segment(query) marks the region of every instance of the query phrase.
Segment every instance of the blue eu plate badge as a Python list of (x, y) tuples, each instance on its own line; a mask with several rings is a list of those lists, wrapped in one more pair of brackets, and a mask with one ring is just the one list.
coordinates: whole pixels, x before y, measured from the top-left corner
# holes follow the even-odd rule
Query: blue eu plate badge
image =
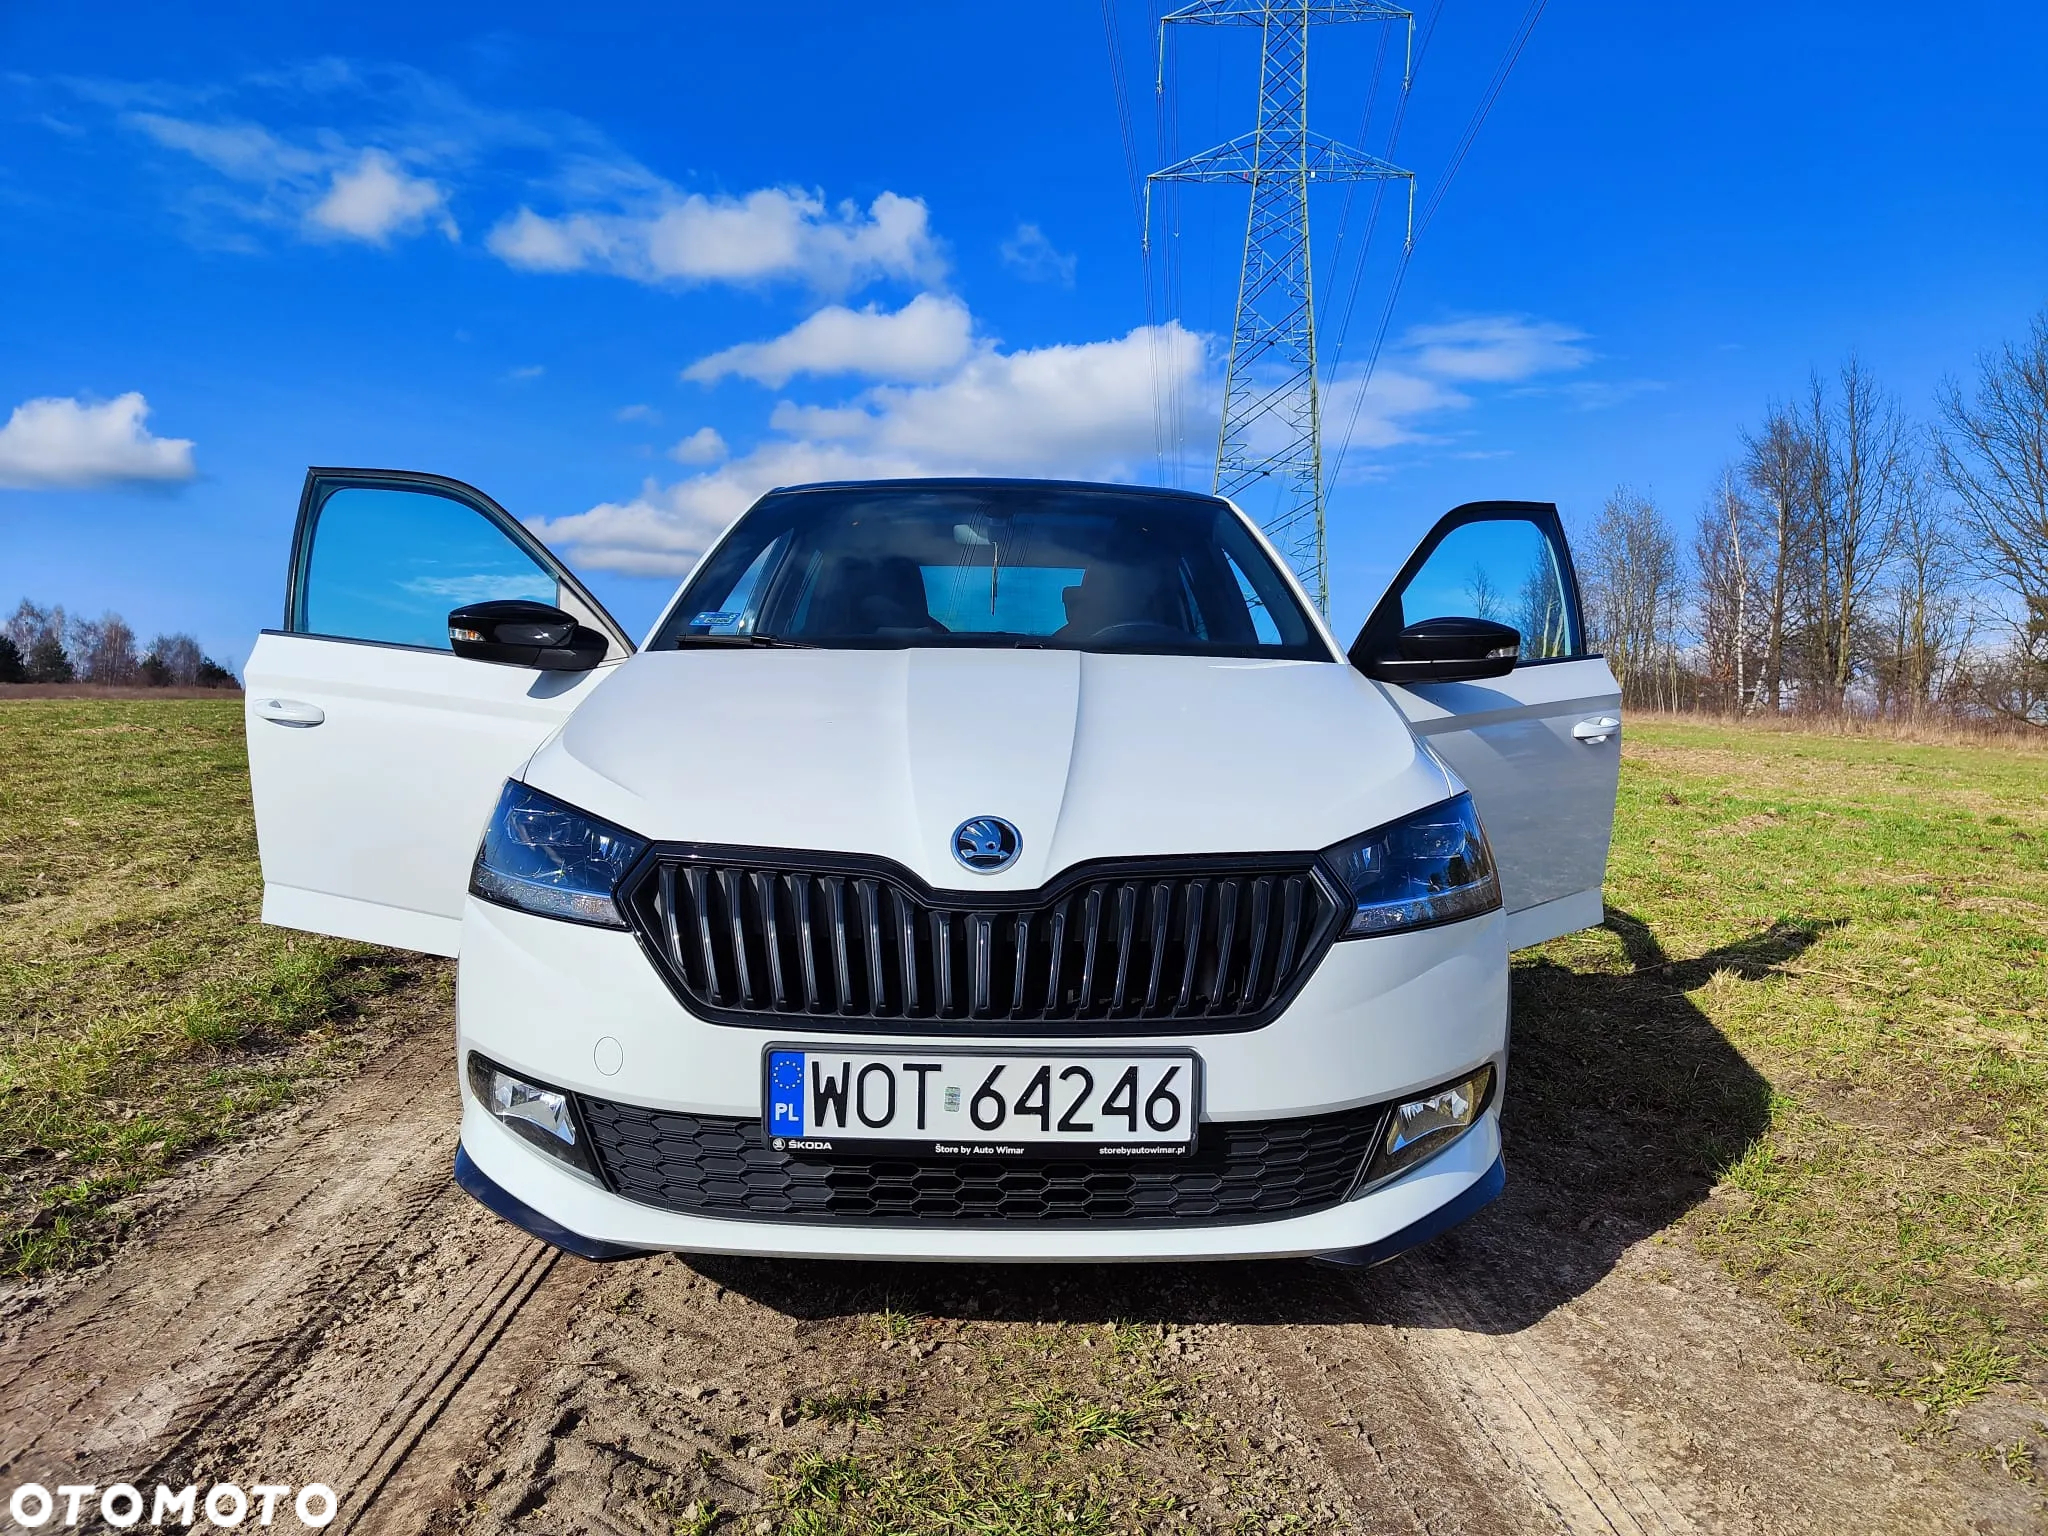
[(769, 1134), (774, 1137), (801, 1137), (805, 1134), (804, 1087), (805, 1056), (802, 1052), (777, 1051), (770, 1053), (768, 1078), (769, 1090)]

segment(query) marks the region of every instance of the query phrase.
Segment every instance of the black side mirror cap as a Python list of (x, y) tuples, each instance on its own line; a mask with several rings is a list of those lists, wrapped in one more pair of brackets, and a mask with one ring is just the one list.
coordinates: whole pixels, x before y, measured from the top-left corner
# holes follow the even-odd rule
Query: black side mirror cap
[(1519, 659), (1521, 636), (1513, 627), (1474, 617), (1442, 617), (1420, 621), (1401, 630), (1396, 638), (1397, 653), (1367, 657), (1357, 664), (1366, 675), (1382, 681), (1404, 684), (1479, 680), (1507, 675), (1513, 671)]
[(454, 609), (448, 616), (449, 644), (457, 657), (550, 671), (584, 671), (593, 668), (605, 658), (609, 643), (603, 633), (578, 623), (572, 615), (549, 605), (519, 598), (478, 602)]

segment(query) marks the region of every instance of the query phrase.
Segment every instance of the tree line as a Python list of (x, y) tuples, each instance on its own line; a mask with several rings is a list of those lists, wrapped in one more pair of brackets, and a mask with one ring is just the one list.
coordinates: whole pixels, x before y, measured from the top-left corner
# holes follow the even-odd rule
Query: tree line
[(1853, 355), (1830, 376), (1815, 373), (1798, 396), (1768, 405), (1710, 491), (1688, 547), (1652, 499), (1624, 485), (1578, 535), (1590, 638), (1608, 657), (1629, 704), (1749, 714), (1867, 714), (1909, 719), (2008, 720), (2048, 729), (2048, 310), (2022, 338), (1980, 358), (1974, 380), (1941, 386), (1929, 420), (1916, 420)]
[(131, 627), (117, 614), (110, 612), (95, 620), (68, 615), (62, 606), (42, 607), (24, 598), (0, 630), (0, 683), (79, 683), (107, 686), (234, 688), (240, 685), (232, 672), (205, 655), (192, 635), (181, 633), (161, 634), (142, 647)]

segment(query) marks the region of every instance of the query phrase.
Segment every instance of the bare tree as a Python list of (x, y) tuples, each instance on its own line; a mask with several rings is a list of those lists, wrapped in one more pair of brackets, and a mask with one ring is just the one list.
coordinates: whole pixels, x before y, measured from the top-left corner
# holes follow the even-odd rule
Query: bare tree
[(1768, 548), (1759, 554), (1765, 566), (1763, 601), (1764, 648), (1756, 697), (1774, 713), (1782, 709), (1789, 584), (1799, 565), (1812, 520), (1813, 444), (1798, 416), (1779, 405), (1770, 406), (1760, 431), (1744, 436), (1744, 476), (1750, 488), (1761, 500)]
[(1749, 710), (1761, 699), (1768, 618), (1760, 577), (1759, 551), (1769, 546), (1759, 509), (1744, 493), (1732, 469), (1728, 469), (1701, 516), (1695, 538), (1696, 611), (1705, 689), (1727, 707)]
[(1623, 485), (1609, 497), (1590, 533), (1587, 568), (1588, 608), (1596, 638), (1630, 702), (1668, 705), (1676, 702), (1676, 621), (1681, 589), (1677, 544), (1664, 515), (1649, 498)]
[(152, 640), (141, 668), (144, 680), (151, 686), (193, 687), (198, 685), (205, 658), (196, 640), (188, 634), (176, 633), (158, 636)]
[(69, 649), (79, 680), (96, 685), (111, 686), (129, 685), (136, 681), (139, 667), (133, 631), (119, 615), (111, 612), (96, 620), (73, 619), (70, 624)]
[(2048, 693), (2048, 310), (2033, 319), (2026, 339), (1980, 358), (1976, 391), (1968, 398), (1954, 381), (1946, 382), (1937, 398), (1944, 426), (1938, 457), (1939, 474), (1957, 501), (1957, 521), (1970, 537), (1972, 562), (1979, 573), (2016, 600), (2009, 662), (2023, 674), (2029, 666), (2043, 669), (2039, 679), (2016, 678), (2002, 696), (2023, 701), (1998, 707), (2039, 724), (2048, 724), (2041, 698)]
[(74, 667), (64, 645), (67, 621), (63, 607), (42, 608), (24, 597), (6, 623), (6, 632), (23, 659), (26, 680), (32, 682), (71, 682), (74, 677)]
[(1852, 355), (1839, 371), (1837, 397), (1817, 374), (1810, 382), (1804, 426), (1813, 450), (1809, 467), (1811, 523), (1789, 583), (1798, 596), (1809, 680), (1832, 708), (1841, 710), (1868, 645), (1874, 596), (1880, 590), (1897, 538), (1899, 502), (1914, 471), (1911, 428), (1897, 404)]
[(1904, 480), (1896, 518), (1896, 551), (1881, 618), (1882, 646), (1878, 661), (1880, 705), (1917, 718), (1952, 687), (1952, 673), (1969, 641), (1959, 582), (1963, 557), (1947, 512), (1935, 496), (1932, 480), (1922, 469)]

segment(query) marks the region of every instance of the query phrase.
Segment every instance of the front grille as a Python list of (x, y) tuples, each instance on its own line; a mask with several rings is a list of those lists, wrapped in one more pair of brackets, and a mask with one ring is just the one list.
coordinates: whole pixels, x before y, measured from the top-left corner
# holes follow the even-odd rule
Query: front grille
[(1082, 867), (1042, 891), (993, 893), (982, 903), (966, 892), (933, 892), (900, 868), (874, 860), (800, 865), (788, 854), (719, 851), (662, 852), (627, 891), (628, 912), (670, 981), (694, 1010), (715, 1020), (747, 1024), (841, 1022), (867, 1030), (910, 1029), (950, 1020), (1033, 1033), (1129, 1033), (1249, 1029), (1275, 1016), (1319, 962), (1333, 937), (1337, 908), (1309, 855), (1260, 858), (1216, 857), (1198, 868), (1147, 861)]
[(605, 1180), (614, 1193), (641, 1203), (691, 1215), (873, 1224), (1142, 1224), (1168, 1221), (1226, 1223), (1303, 1214), (1339, 1203), (1351, 1191), (1385, 1121), (1383, 1105), (1300, 1119), (1204, 1123), (1196, 1153), (1168, 1165), (1039, 1158), (885, 1159), (840, 1163), (803, 1161), (771, 1149), (759, 1121), (672, 1113), (585, 1097), (578, 1105)]

